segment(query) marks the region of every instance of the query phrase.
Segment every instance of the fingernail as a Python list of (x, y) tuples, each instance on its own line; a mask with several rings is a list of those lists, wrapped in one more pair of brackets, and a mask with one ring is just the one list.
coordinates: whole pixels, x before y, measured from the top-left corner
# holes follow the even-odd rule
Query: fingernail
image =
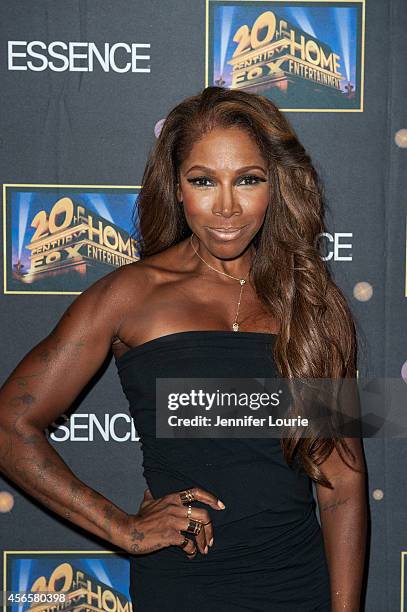
[(220, 500), (219, 499), (217, 503), (218, 505), (221, 509), (225, 509), (225, 507), (224, 503)]
[(205, 554), (209, 553), (208, 552), (208, 547), (206, 544), (204, 551)]
[(212, 537), (209, 542), (209, 546), (212, 547), (213, 543), (213, 542), (214, 541)]

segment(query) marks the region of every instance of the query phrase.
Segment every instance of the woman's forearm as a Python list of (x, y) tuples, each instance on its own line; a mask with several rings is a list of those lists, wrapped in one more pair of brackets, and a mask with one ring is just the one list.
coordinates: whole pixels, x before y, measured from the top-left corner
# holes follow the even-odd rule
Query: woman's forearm
[(319, 491), (319, 508), (321, 524), (330, 578), (332, 606), (332, 612), (360, 612), (360, 603), (365, 556), (367, 525), (367, 506), (364, 477), (362, 475), (341, 482), (333, 483), (335, 487), (333, 491), (326, 488)]
[(12, 429), (3, 427), (0, 432), (0, 468), (7, 477), (48, 508), (86, 530), (120, 547), (122, 539), (121, 535), (128, 515), (105, 497), (86, 485), (76, 477), (48, 441), (44, 433), (29, 424), (21, 425)]

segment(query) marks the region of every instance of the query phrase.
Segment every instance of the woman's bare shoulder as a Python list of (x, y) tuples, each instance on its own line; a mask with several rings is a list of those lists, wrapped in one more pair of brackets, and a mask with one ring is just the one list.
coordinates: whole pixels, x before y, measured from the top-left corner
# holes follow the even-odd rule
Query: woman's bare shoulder
[(144, 258), (123, 266), (105, 276), (89, 289), (99, 292), (101, 289), (108, 298), (109, 302), (113, 301), (116, 307), (131, 305), (134, 310), (135, 302), (142, 303), (147, 299), (149, 294), (156, 290), (159, 286), (173, 271), (174, 262), (172, 260), (172, 248), (160, 253)]

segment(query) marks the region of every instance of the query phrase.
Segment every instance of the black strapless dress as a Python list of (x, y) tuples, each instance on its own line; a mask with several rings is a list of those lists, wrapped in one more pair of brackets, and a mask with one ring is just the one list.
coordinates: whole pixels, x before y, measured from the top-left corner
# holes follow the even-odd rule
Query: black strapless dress
[(317, 519), (311, 481), (303, 471), (289, 467), (285, 462), (278, 438), (182, 439), (155, 438), (155, 377), (193, 378), (250, 377), (270, 378), (279, 376), (271, 353), (275, 335), (255, 332), (211, 331), (188, 331), (169, 334), (130, 349), (116, 361), (119, 375), (141, 443), (143, 455), (143, 474), (154, 498), (195, 486), (211, 491), (225, 503), (227, 509), (218, 511), (196, 501), (193, 505), (206, 508), (211, 515), (214, 529), (214, 544), (207, 555), (198, 554), (190, 561), (180, 547), (171, 546), (149, 554), (130, 556), (130, 591), (134, 612), (244, 612), (331, 612), (329, 578), (320, 525)]

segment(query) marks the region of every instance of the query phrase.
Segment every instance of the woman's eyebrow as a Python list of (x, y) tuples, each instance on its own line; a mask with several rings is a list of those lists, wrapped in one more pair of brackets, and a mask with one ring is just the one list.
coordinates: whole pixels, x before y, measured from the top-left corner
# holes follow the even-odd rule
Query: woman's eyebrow
[[(266, 170), (261, 166), (257, 165), (249, 165), (240, 168), (236, 170), (236, 173), (247, 172), (247, 171), (256, 169), (260, 170), (265, 174), (266, 174)], [(193, 170), (198, 170), (210, 173), (215, 173), (216, 171), (215, 170), (210, 168), (203, 165), (195, 165), (191, 167), (184, 173), (186, 174)]]

